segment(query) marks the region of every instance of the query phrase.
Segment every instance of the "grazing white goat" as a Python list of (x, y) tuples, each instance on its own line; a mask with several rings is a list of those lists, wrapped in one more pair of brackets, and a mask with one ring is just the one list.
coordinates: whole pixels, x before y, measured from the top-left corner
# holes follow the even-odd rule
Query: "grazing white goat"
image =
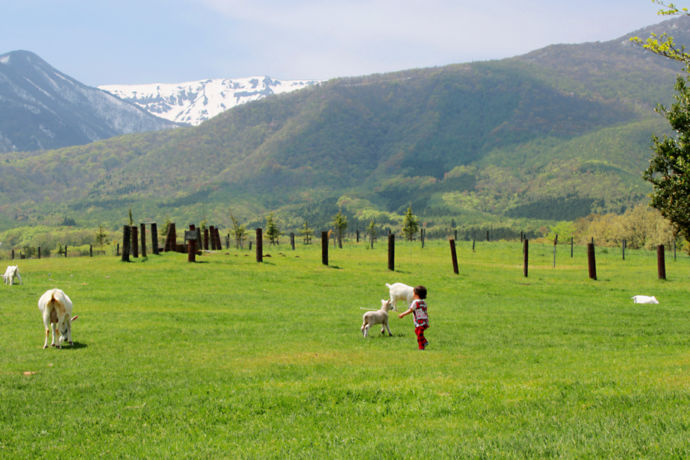
[(659, 303), (655, 296), (636, 295), (632, 297), (634, 303), (639, 304), (657, 304)]
[(374, 311), (369, 311), (363, 314), (363, 322), (361, 329), (364, 337), (368, 336), (369, 327), (376, 324), (382, 324), (381, 333), (384, 334), (387, 329), (389, 336), (393, 336), (388, 325), (388, 311), (395, 309), (390, 300), (381, 299), (381, 309)]
[(22, 280), (18, 270), (18, 266), (14, 265), (14, 266), (11, 265), (7, 267), (6, 271), (3, 275), (3, 279), (5, 284), (13, 285), (15, 277), (19, 282), (19, 284), (22, 284)]
[(391, 284), (386, 283), (386, 285), (389, 289), (389, 299), (393, 305), (394, 311), (396, 308), (397, 301), (406, 301), (406, 309), (412, 303), (414, 295), (414, 288), (405, 284), (401, 283), (397, 283)]
[[(42, 313), (45, 330), (45, 339), (43, 349), (47, 348), (49, 331), (52, 331), (52, 345), (60, 349), (62, 344), (66, 339), (70, 345), (73, 345), (71, 330), (71, 322), (77, 319), (77, 316), (71, 317), (72, 309), (73, 305), (71, 300), (61, 289), (50, 289), (41, 296), (38, 302), (38, 308)], [(56, 337), (59, 332), (59, 337), (56, 345)]]

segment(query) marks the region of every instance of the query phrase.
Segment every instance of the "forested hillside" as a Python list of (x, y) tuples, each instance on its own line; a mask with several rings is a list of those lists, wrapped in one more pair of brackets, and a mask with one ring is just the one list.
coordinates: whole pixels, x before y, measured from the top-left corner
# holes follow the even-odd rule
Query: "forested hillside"
[[(300, 226), (305, 219), (322, 226), (341, 208), (353, 220), (384, 222), (409, 206), (430, 225), (451, 220), (465, 223), (504, 222), (519, 218), (572, 219), (599, 211), (621, 211), (644, 198), (649, 189), (640, 176), (648, 161), (651, 134), (665, 131), (664, 120), (653, 112), (655, 103), (670, 101), (678, 67), (631, 45), (625, 36), (612, 42), (553, 46), (511, 59), (333, 80), (311, 88), (238, 107), (193, 128), (124, 136), (83, 146), (30, 154), (13, 153), (0, 155), (0, 213), (3, 227), (72, 217), (79, 223), (121, 223), (130, 207), (138, 217), (196, 221), (204, 219), (228, 225), (230, 210), (245, 221), (259, 220), (273, 210), (286, 225)], [(635, 34), (642, 36), (667, 30), (681, 38), (690, 28), (690, 23), (683, 17)]]

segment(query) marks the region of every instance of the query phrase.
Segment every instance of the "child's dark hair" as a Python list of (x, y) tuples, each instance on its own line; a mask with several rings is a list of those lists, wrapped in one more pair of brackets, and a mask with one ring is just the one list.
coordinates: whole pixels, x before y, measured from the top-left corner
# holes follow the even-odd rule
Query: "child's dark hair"
[(419, 285), (414, 288), (414, 293), (418, 295), (421, 299), (426, 299), (427, 295), (427, 289), (425, 286)]

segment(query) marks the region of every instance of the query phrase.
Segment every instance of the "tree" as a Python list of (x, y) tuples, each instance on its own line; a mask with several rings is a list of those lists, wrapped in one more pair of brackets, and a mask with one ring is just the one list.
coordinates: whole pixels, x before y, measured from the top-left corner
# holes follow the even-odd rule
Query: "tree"
[(665, 116), (675, 133), (672, 137), (665, 135), (661, 140), (658, 136), (653, 136), (653, 149), (656, 155), (651, 159), (649, 167), (644, 173), (643, 177), (653, 185), (653, 192), (651, 196), (651, 205), (673, 224), (675, 231), (690, 240), (690, 89), (687, 84), (689, 80), (679, 76), (675, 86), (677, 93), (675, 97), (675, 101), (670, 108), (660, 106), (656, 109)]
[(101, 249), (107, 242), (107, 235), (103, 226), (104, 225), (99, 225), (98, 230), (96, 234), (96, 242)]
[(344, 233), (347, 227), (347, 218), (343, 215), (341, 211), (340, 211), (334, 216), (333, 223), (335, 229), (339, 247), (342, 249), (342, 241)]
[(377, 232), (376, 225), (374, 220), (371, 220), (367, 228), (367, 234), (369, 238), (371, 250), (374, 246), (374, 241), (376, 240)]
[(407, 211), (404, 217), (403, 222), (403, 227), (402, 231), (408, 241), (412, 241), (419, 229), (418, 219), (412, 212), (411, 205)]
[(266, 236), (268, 237), (271, 244), (274, 245), (278, 243), (278, 239), (281, 234), (281, 232), (273, 217), (272, 213), (266, 217)]
[[(665, 33), (659, 36), (653, 33), (644, 41), (638, 37), (631, 37), (631, 41), (654, 53), (683, 63), (687, 71), (690, 64), (690, 54), (686, 52), (683, 45), (678, 46), (674, 41), (673, 37)], [(674, 4), (666, 2), (662, 0), (653, 0), (653, 2), (661, 6), (658, 14), (664, 16), (669, 16), (690, 15), (688, 8), (680, 8)]]
[(300, 235), (304, 238), (303, 239), (305, 245), (311, 244), (311, 240), (313, 233), (313, 229), (308, 226), (308, 222), (306, 221), (305, 221), (300, 231)]
[(246, 238), (246, 229), (243, 225), (239, 224), (239, 222), (231, 212), (230, 215), (232, 223), (233, 229), (233, 235), (235, 240), (236, 248), (243, 248), (243, 243)]
[[(648, 168), (642, 176), (653, 185), (651, 200), (651, 206), (659, 210), (664, 217), (670, 221), (676, 234), (682, 234), (686, 239), (690, 239), (690, 157), (690, 89), (688, 85), (690, 77), (678, 76), (675, 86), (676, 93), (674, 97), (675, 101), (669, 108), (659, 104), (655, 110), (666, 118), (674, 132), (673, 136), (653, 137), (653, 149), (655, 153)], [(654, 53), (683, 63), (686, 72), (690, 72), (690, 54), (685, 52), (685, 47), (676, 45), (672, 37), (665, 34), (659, 37), (654, 34), (644, 42), (635, 36), (632, 40)], [(680, 8), (673, 4), (660, 0), (655, 0), (662, 8), (658, 13), (662, 15), (690, 15), (688, 8)]]

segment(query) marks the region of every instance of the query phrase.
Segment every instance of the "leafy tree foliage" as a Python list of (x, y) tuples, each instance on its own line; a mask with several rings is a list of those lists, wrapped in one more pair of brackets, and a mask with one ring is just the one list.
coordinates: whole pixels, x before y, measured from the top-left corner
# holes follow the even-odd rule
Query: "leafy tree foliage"
[[(685, 46), (676, 44), (673, 37), (665, 33), (660, 35), (653, 33), (647, 39), (643, 40), (638, 37), (632, 37), (631, 41), (654, 53), (683, 63), (687, 68), (690, 63), (690, 54), (685, 51)], [(662, 0), (652, 0), (661, 7), (658, 14), (664, 16), (690, 15), (688, 8), (678, 6), (672, 3), (666, 2)]]
[(98, 230), (96, 234), (96, 242), (98, 246), (102, 248), (108, 241), (108, 237), (103, 226), (99, 224)]
[(411, 206), (408, 208), (403, 220), (403, 226), (402, 230), (405, 237), (408, 241), (412, 241), (419, 230), (419, 226), (417, 217), (413, 214)]
[(311, 244), (311, 241), (314, 231), (312, 228), (310, 228), (307, 221), (305, 221), (301, 229), (300, 230), (300, 234), (302, 237), (305, 245)]
[(340, 210), (333, 218), (333, 222), (339, 247), (342, 248), (342, 242), (343, 236), (347, 227), (347, 217), (343, 215)]
[[(675, 231), (690, 239), (690, 90), (688, 86), (689, 77), (678, 76), (675, 86), (675, 102), (669, 107), (658, 105), (656, 110), (666, 118), (674, 132), (672, 136), (664, 135), (662, 139), (654, 135), (653, 140), (655, 154), (643, 176), (648, 181), (654, 186), (650, 204), (672, 223)], [(690, 71), (690, 56), (682, 45), (677, 45), (671, 36), (664, 34), (660, 36), (653, 34), (642, 46), (654, 53), (683, 63), (686, 72)], [(662, 8), (658, 13), (662, 15), (690, 15), (688, 8), (681, 8), (672, 3), (655, 0)], [(639, 44), (643, 42), (636, 37), (632, 40)]]
[(675, 240), (672, 227), (659, 211), (644, 204), (640, 204), (628, 210), (622, 215), (615, 214), (591, 215), (585, 218), (578, 219), (575, 223), (575, 239), (578, 244), (585, 244), (593, 238), (598, 246), (620, 246), (625, 239), (628, 248), (638, 249), (642, 248), (651, 249), (660, 244), (669, 244)]
[(235, 242), (237, 248), (243, 248), (243, 243), (246, 238), (246, 230), (245, 226), (241, 225), (236, 217), (231, 213), (230, 214), (232, 225), (232, 230)]
[(371, 220), (367, 228), (367, 234), (370, 242), (370, 246), (372, 250), (374, 246), (374, 242), (376, 239), (377, 235), (377, 231), (376, 224), (374, 220)]
[(686, 239), (690, 239), (690, 89), (687, 84), (690, 79), (679, 77), (676, 83), (676, 92), (675, 101), (670, 108), (659, 106), (657, 110), (664, 115), (675, 132), (674, 137), (665, 136), (661, 139), (654, 135), (653, 139), (655, 155), (650, 162), (649, 168), (644, 172), (644, 178), (653, 184), (654, 189), (651, 204), (661, 212), (663, 216), (673, 223), (675, 230), (683, 235)]
[(273, 245), (277, 244), (279, 236), (282, 234), (278, 226), (273, 217), (273, 212), (266, 217), (266, 235), (269, 239), (270, 243)]

